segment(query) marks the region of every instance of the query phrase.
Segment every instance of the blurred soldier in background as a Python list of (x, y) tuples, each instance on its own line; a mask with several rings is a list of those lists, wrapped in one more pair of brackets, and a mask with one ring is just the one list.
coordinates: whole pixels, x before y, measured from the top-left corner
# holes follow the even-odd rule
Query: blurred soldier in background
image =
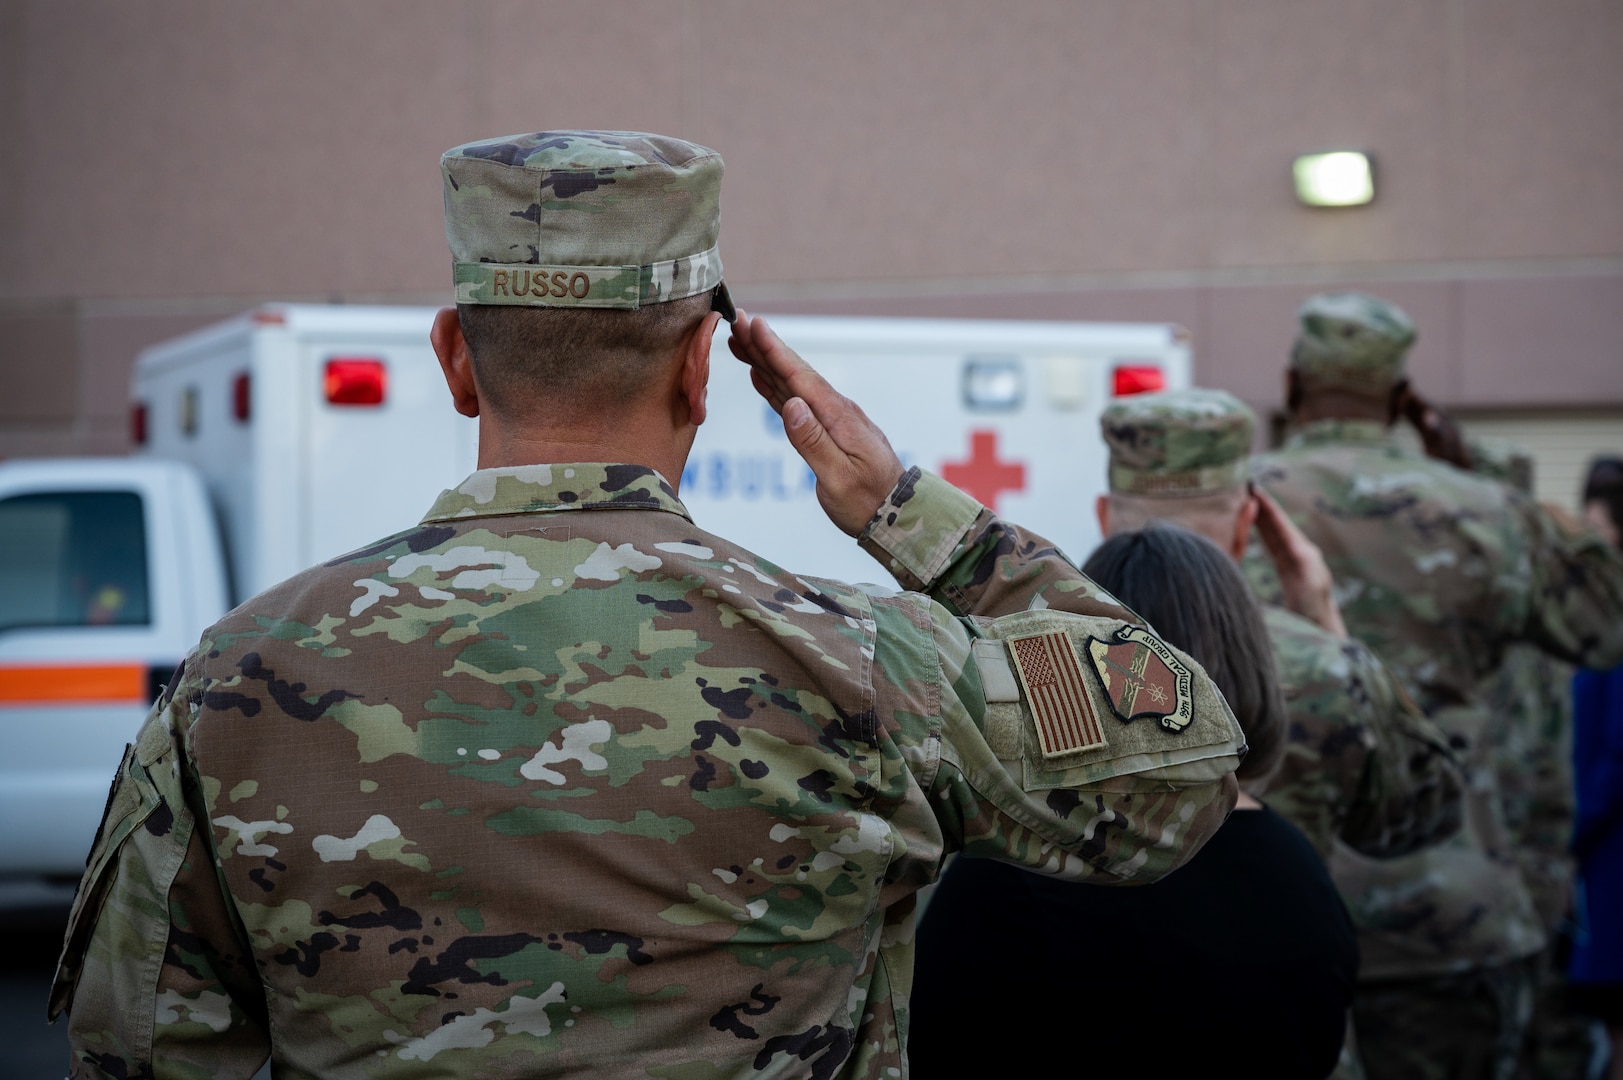
[[(1556, 933), (1570, 906), (1573, 868), (1568, 846), (1573, 818), (1570, 681), (1573, 667), (1532, 644), (1516, 642), (1506, 646), (1502, 662), (1483, 685), (1481, 695), (1491, 714), (1487, 740), (1492, 750), (1506, 824), (1516, 856), (1542, 922), (1548, 933)], [(1532, 496), (1533, 460), (1526, 451), (1500, 440), (1473, 438), (1467, 444), (1472, 471)]]
[(1264, 620), (1290, 717), (1286, 749), (1280, 768), (1267, 785), (1267, 805), (1299, 827), (1322, 856), (1328, 856), (1337, 837), (1357, 850), (1376, 856), (1403, 853), (1452, 833), (1460, 822), (1460, 781), (1444, 736), (1426, 720), (1368, 648), (1346, 637), (1322, 556), (1270, 499), (1251, 490), (1248, 467), (1256, 423), (1249, 408), (1223, 390), (1193, 389), (1128, 397), (1111, 405), (1101, 416), (1101, 432), (1109, 450), (1109, 494), (1099, 497), (1097, 510), (1102, 532), (1108, 537), (1165, 519), (1201, 534), (1239, 561), (1255, 524), (1282, 584), (1285, 606), (1263, 605)]
[[(1513, 1076), (1532, 1007), (1537, 956), (1545, 946), (1545, 930), (1518, 867), (1503, 812), (1481, 687), (1512, 642), (1525, 641), (1565, 660), (1608, 665), (1623, 657), (1623, 560), (1592, 533), (1550, 515), (1521, 493), (1457, 467), (1469, 458), (1456, 429), (1408, 387), (1404, 360), (1416, 334), (1406, 313), (1371, 296), (1347, 293), (1312, 297), (1304, 305), (1287, 375), (1287, 405), (1295, 431), (1282, 450), (1259, 459), (1254, 475), (1325, 555), (1348, 629), (1384, 660), (1461, 755), (1467, 781), (1466, 827), (1453, 842), (1395, 860), (1375, 861), (1338, 848), (1334, 869), (1361, 931), (1363, 966), (1355, 1013), (1361, 1049), (1371, 1076)], [(1430, 457), (1409, 452), (1390, 429), (1400, 416), (1414, 424)], [(1267, 560), (1252, 558), (1247, 565), (1265, 595), (1279, 595), (1278, 577)]]
[[(1556, 1080), (1580, 1076), (1591, 1051), (1587, 1022), (1564, 1007), (1564, 974), (1574, 866), (1569, 847), (1574, 811), (1571, 693), (1572, 666), (1527, 643), (1508, 645), (1501, 665), (1482, 687), (1482, 699), (1490, 713), (1486, 738), (1500, 792), (1502, 809), (1513, 852), (1549, 943), (1543, 956), (1521, 1074), (1531, 1080)], [(1529, 452), (1502, 439), (1471, 437), (1466, 444), (1471, 471), (1533, 496), (1534, 462)]]
[[(1263, 604), (1264, 622), (1290, 716), (1283, 764), (1266, 786), (1266, 804), (1298, 827), (1324, 859), (1338, 840), (1371, 856), (1393, 856), (1453, 834), (1461, 822), (1460, 778), (1445, 739), (1368, 649), (1347, 636), (1322, 555), (1269, 497), (1254, 490), (1248, 476), (1256, 423), (1249, 407), (1221, 390), (1194, 389), (1126, 398), (1110, 406), (1101, 417), (1101, 432), (1110, 452), (1108, 494), (1097, 501), (1101, 531), (1109, 538), (1157, 520), (1171, 520), (1203, 535), (1238, 560), (1246, 552), (1254, 525), (1279, 582), (1283, 605)], [(1336, 1076), (1346, 1080), (1363, 1076), (1351, 1018)]]

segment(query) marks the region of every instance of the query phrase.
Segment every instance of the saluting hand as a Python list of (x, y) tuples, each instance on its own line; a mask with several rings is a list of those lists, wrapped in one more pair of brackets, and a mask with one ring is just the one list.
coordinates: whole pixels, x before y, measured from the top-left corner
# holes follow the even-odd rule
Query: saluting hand
[(753, 318), (740, 308), (728, 344), (736, 357), (750, 366), (753, 386), (782, 418), (788, 440), (816, 474), (818, 500), (832, 523), (851, 536), (861, 533), (904, 472), (900, 461), (882, 432), (855, 403), (836, 391), (820, 374), (783, 343), (763, 319)]
[(1333, 578), (1321, 551), (1294, 523), (1273, 498), (1259, 488), (1253, 487), (1252, 492), (1258, 503), (1255, 525), (1276, 571), (1281, 587), (1283, 606), (1344, 640), (1348, 635), (1332, 590)]
[(1419, 435), (1425, 454), (1463, 469), (1471, 469), (1471, 457), (1462, 432), (1447, 413), (1424, 399), (1406, 384), (1400, 389), (1397, 407), (1398, 412), (1408, 420)]

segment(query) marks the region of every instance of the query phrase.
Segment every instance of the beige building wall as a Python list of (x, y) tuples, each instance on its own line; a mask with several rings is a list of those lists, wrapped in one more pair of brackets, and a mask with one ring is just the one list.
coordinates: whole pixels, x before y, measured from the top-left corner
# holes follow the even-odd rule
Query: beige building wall
[[(1174, 320), (1194, 332), (1198, 380), (1272, 406), (1296, 304), (1319, 288), (1364, 287), (1404, 304), (1422, 328), (1412, 367), (1420, 387), (1456, 408), (1560, 416), (1565, 409), (1623, 415), (1623, 10), (1614, 0), (1075, 0), (831, 2), (797, 5), (726, 0), (600, 0), (589, 5), (493, 0), (474, 5), (406, 0), (295, 0), (259, 5), (193, 0), (10, 0), (0, 17), (0, 455), (122, 450), (128, 366), (139, 346), (266, 300), (441, 302), (449, 293), (436, 156), (458, 141), (544, 127), (630, 128), (676, 133), (721, 149), (728, 161), (722, 248), (735, 297), (755, 310), (1063, 319)], [(1371, 207), (1310, 211), (1293, 200), (1288, 166), (1298, 152), (1360, 148), (1376, 156), (1379, 193)]]

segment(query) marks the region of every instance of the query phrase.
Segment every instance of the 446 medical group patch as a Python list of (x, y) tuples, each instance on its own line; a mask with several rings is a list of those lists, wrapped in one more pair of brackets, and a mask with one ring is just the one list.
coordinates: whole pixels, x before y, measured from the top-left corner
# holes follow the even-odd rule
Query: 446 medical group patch
[(1113, 711), (1125, 724), (1144, 717), (1154, 718), (1168, 731), (1181, 733), (1193, 720), (1191, 672), (1162, 641), (1139, 627), (1120, 627), (1110, 640), (1088, 639), (1088, 650)]

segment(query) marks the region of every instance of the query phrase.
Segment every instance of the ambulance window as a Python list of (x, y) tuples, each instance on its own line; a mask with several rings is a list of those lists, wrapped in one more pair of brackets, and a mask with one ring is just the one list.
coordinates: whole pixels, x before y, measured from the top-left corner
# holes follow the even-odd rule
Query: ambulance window
[(964, 403), (968, 408), (984, 410), (1013, 410), (1019, 408), (1024, 398), (1024, 375), (1019, 359), (1011, 357), (970, 357), (965, 360), (962, 372), (962, 394)]
[(31, 626), (145, 625), (150, 622), (143, 508), (141, 498), (133, 492), (74, 491), (26, 494), (0, 500), (0, 628)]

